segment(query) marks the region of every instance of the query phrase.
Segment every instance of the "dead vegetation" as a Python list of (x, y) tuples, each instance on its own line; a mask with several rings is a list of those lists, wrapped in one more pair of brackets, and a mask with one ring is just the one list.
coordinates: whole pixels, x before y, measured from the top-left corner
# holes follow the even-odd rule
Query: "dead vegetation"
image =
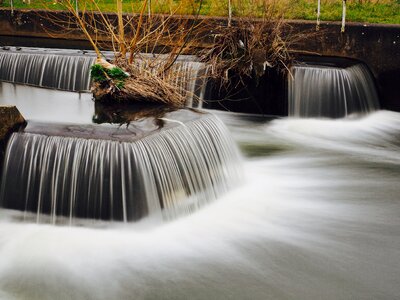
[(289, 48), (291, 41), (284, 38), (284, 34), (285, 24), (282, 19), (278, 20), (268, 20), (256, 21), (249, 19), (240, 19), (235, 21), (231, 26), (221, 26), (215, 30), (213, 47), (203, 52), (201, 59), (210, 65), (209, 74), (210, 77), (222, 79), (222, 84), (228, 84), (231, 73), (241, 78), (246, 78), (250, 77), (257, 80), (264, 74), (267, 68), (276, 68), (283, 71), (287, 71), (292, 58)]
[[(201, 61), (209, 66), (208, 76), (219, 79), (222, 85), (228, 86), (232, 74), (241, 78), (252, 78), (257, 79), (262, 76), (267, 68), (276, 68), (284, 72), (288, 71), (288, 66), (292, 59), (290, 46), (296, 39), (288, 33), (287, 24), (271, 9), (266, 11), (263, 19), (254, 20), (249, 18), (233, 19), (229, 18), (228, 22), (200, 20), (199, 15), (202, 4), (201, 0), (196, 2), (197, 16), (190, 18), (176, 16), (174, 10), (168, 15), (151, 15), (148, 10), (148, 0), (143, 0), (140, 14), (122, 14), (122, 0), (116, 0), (117, 14), (112, 16), (101, 11), (96, 0), (83, 1), (78, 8), (74, 0), (59, 0), (59, 4), (69, 11), (72, 18), (65, 19), (49, 12), (48, 18), (55, 24), (54, 28), (62, 28), (70, 31), (81, 30), (96, 52), (99, 62), (106, 60), (101, 49), (108, 48), (114, 49), (114, 57), (107, 68), (96, 66), (97, 77), (92, 74), (94, 99), (98, 101), (115, 101), (119, 102), (140, 101), (156, 102), (183, 107), (190, 92), (182, 87), (182, 78), (186, 76), (181, 69), (174, 67), (179, 56), (188, 53), (196, 53)], [(198, 44), (206, 45), (205, 50), (198, 51)], [(153, 54), (143, 56), (143, 52)]]

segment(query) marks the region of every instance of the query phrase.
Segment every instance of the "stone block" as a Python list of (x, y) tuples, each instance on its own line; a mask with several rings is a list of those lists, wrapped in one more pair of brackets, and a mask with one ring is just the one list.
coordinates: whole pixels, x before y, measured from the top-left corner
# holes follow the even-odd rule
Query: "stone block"
[(26, 123), (25, 119), (23, 117), (19, 111), (16, 107), (17, 106), (9, 105), (0, 105), (0, 141), (4, 142), (4, 139), (13, 131), (18, 129), (18, 128)]

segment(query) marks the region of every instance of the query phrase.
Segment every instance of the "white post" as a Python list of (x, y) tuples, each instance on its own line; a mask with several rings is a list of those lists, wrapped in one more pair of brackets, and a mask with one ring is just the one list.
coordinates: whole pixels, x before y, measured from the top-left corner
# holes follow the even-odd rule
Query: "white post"
[(151, 0), (148, 0), (148, 15), (150, 18), (151, 14)]
[(319, 30), (320, 25), (320, 21), (321, 5), (321, 0), (318, 0), (317, 11), (317, 21), (316, 30)]
[(14, 14), (13, 1), (14, 0), (10, 0), (11, 13), (12, 17)]
[(346, 16), (346, 0), (342, 0), (343, 9), (342, 10), (342, 24), (341, 31), (342, 33), (345, 32), (345, 28)]
[(228, 27), (232, 26), (231, 25), (232, 19), (232, 4), (231, 0), (228, 0)]

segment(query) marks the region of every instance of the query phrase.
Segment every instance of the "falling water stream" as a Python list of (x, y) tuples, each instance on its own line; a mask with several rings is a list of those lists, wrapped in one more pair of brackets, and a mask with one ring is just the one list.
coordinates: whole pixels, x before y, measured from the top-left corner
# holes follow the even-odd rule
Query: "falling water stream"
[[(83, 219), (79, 226), (59, 226), (23, 221), (25, 212), (0, 208), (0, 299), (201, 299), (398, 299), (400, 295), (400, 141), (400, 113), (385, 111), (376, 111), (362, 116), (350, 116), (341, 119), (295, 118), (268, 119), (260, 117), (219, 112), (214, 112), (227, 127), (242, 152), (244, 163), (243, 180), (235, 188), (194, 213), (166, 222), (148, 222), (144, 219), (137, 223), (108, 222), (96, 223)], [(35, 98), (31, 103), (17, 99), (26, 95), (27, 90), (8, 83), (3, 83), (0, 95), (0, 103), (7, 103), (6, 96), (13, 95), (21, 104), (21, 109), (29, 120), (45, 122), (64, 122), (68, 120), (82, 124), (95, 113), (88, 97), (63, 92), (54, 98), (52, 92), (39, 101), (49, 102), (45, 112), (38, 111)], [(76, 110), (64, 111), (62, 103), (67, 97)], [(31, 95), (45, 93), (32, 89)]]
[(24, 49), (18, 48), (19, 50), (13, 48), (9, 50), (0, 50), (0, 80), (18, 83), (28, 84), (36, 86), (54, 88), (73, 91), (86, 91), (90, 89), (90, 77), (89, 72), (90, 66), (95, 62), (95, 57), (88, 55), (84, 55), (76, 51), (73, 53), (67, 53), (53, 50), (31, 49)]
[[(67, 125), (53, 133), (59, 124), (30, 125), (22, 132), (13, 134), (10, 138), (3, 163), (2, 183), (0, 187), (0, 206), (8, 208), (17, 209), (28, 212), (36, 212), (36, 222), (42, 222), (44, 214), (50, 215), (50, 222), (56, 224), (60, 216), (64, 216), (70, 225), (74, 224), (76, 218), (131, 221), (161, 213), (167, 217), (188, 213), (215, 199), (236, 184), (240, 178), (240, 157), (224, 125), (213, 115), (180, 110), (166, 115), (165, 120), (180, 119), (176, 126), (167, 125), (155, 126), (150, 118), (127, 125), (127, 130), (117, 125), (101, 129), (99, 125), (94, 126), (79, 126)], [(183, 122), (181, 115), (191, 120)], [(101, 134), (102, 131), (112, 132), (109, 134)]]
[(379, 109), (379, 101), (372, 75), (364, 64), (359, 63), (345, 67), (303, 64), (293, 66), (289, 77), (288, 90), (288, 107), (290, 116), (301, 117), (331, 117), (335, 118), (348, 116), (354, 113), (367, 113)]

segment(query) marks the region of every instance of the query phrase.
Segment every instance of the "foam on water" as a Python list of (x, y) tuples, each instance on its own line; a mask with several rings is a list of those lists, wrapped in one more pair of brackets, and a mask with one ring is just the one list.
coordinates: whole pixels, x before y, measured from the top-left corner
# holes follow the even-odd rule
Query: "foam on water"
[(131, 225), (97, 229), (26, 224), (17, 222), (18, 213), (1, 210), (0, 245), (0, 296), (9, 299), (222, 299), (395, 299), (400, 295), (400, 218), (399, 153), (400, 113), (380, 111), (362, 119), (324, 120), (299, 120), (283, 119), (261, 124), (224, 116), (240, 146), (251, 154), (250, 147), (258, 148), (257, 156), (249, 157), (246, 162), (246, 183), (204, 209), (181, 219), (154, 227)]

